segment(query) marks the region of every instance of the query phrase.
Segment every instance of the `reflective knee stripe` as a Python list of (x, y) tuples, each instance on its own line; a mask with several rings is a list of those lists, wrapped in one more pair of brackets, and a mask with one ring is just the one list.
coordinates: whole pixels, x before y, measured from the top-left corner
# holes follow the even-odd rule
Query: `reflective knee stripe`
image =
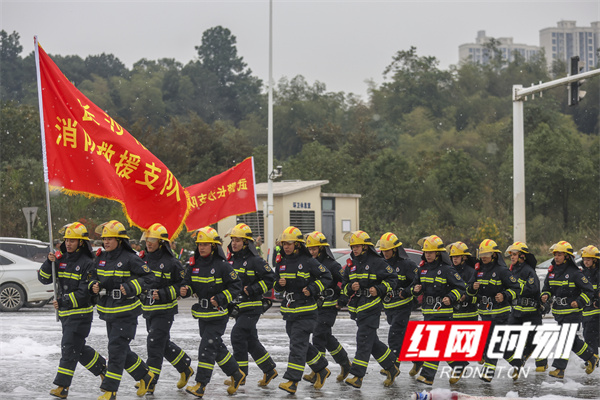
[(388, 348), (386, 352), (379, 358), (376, 360), (380, 363), (383, 362), (391, 353), (390, 349)]
[(261, 364), (266, 361), (270, 358), (270, 354), (267, 352), (264, 356), (257, 360), (255, 360), (255, 361), (257, 365)]
[(307, 362), (308, 365), (312, 365), (319, 361), (322, 356), (321, 353), (317, 353), (317, 355), (312, 359), (308, 361)]
[(343, 349), (342, 345), (340, 343), (336, 349), (330, 352), (331, 355), (334, 356), (341, 352)]
[(204, 363), (199, 361), (198, 364), (198, 368), (213, 370), (214, 369), (214, 365), (212, 364)]
[(300, 365), (291, 363), (288, 363), (288, 368), (300, 371), (304, 371), (304, 365)]
[(585, 344), (581, 347), (583, 348), (578, 352), (576, 352), (576, 355), (580, 356), (581, 355), (586, 351), (588, 347), (587, 343), (583, 343)]
[(183, 357), (185, 354), (186, 353), (182, 350), (181, 350), (177, 357), (171, 362), (172, 365), (176, 365)]
[(354, 358), (353, 360), (353, 364), (356, 364), (362, 367), (368, 367), (368, 361), (364, 361)]
[(97, 352), (95, 352), (94, 356), (90, 362), (86, 365), (84, 367), (89, 370), (90, 369), (92, 368), (97, 361), (99, 357), (99, 353)]
[(484, 368), (487, 368), (495, 371), (496, 367), (495, 365), (488, 363), (484, 363)]
[(241, 367), (248, 367), (249, 362), (247, 360), (245, 361), (237, 361), (238, 365)]
[(150, 366), (148, 366), (148, 369), (156, 375), (160, 375), (161, 371), (161, 369), (152, 367)]
[(218, 361), (217, 362), (218, 365), (221, 366), (228, 362), (231, 358), (232, 357), (231, 353), (228, 352), (227, 354), (222, 360)]
[(122, 375), (118, 374), (108, 371), (106, 372), (105, 378), (113, 379), (114, 380), (121, 381)]
[(126, 370), (128, 373), (132, 373), (141, 363), (142, 361), (139, 355), (136, 361), (131, 367), (127, 368), (126, 369)]
[(74, 374), (74, 372), (75, 371), (60, 367), (58, 369), (58, 373), (70, 376), (73, 376)]
[(438, 365), (427, 362), (424, 362), (423, 365), (424, 368), (428, 368), (437, 371), (438, 369)]

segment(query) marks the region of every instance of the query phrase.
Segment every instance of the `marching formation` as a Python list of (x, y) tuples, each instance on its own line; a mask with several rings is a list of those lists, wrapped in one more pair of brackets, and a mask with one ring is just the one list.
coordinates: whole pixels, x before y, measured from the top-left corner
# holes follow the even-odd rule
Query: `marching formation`
[[(376, 245), (365, 231), (349, 232), (345, 237), (352, 251), (345, 267), (336, 262), (325, 235), (317, 230), (306, 235), (291, 225), (280, 236), (272, 267), (260, 256), (250, 226), (238, 223), (226, 236), (231, 238), (226, 256), (217, 230), (207, 226), (195, 232), (196, 250), (184, 267), (171, 251), (167, 229), (157, 222), (142, 234), (146, 249), (135, 254), (122, 223), (112, 220), (97, 227), (104, 247), (93, 256), (86, 226), (76, 221), (60, 230), (64, 240), (56, 253), (50, 253), (37, 275), (44, 285), (57, 280), (59, 290), (53, 303), (62, 325), (61, 356), (51, 395), (66, 399), (78, 362), (100, 379), (101, 400), (116, 400), (124, 369), (136, 382), (137, 396), (155, 393), (165, 358), (181, 375), (175, 386), (194, 396), (203, 398), (216, 363), (229, 378), (224, 382), (231, 396), (248, 380), (250, 355), (263, 374), (257, 385), (266, 387), (279, 375), (276, 363), (260, 340), (256, 324), (272, 302), (263, 296), (273, 289), (283, 295), (280, 308), (289, 340), (289, 356), (280, 389), (294, 395), (302, 379), (320, 390), (332, 373), (326, 355), (327, 351), (340, 368), (336, 380), (361, 389), (371, 356), (380, 364), (384, 387), (391, 386), (400, 373), (399, 356), (409, 318), (418, 297), (422, 297), (421, 309), (424, 321), (491, 321), (492, 326), (523, 323), (542, 324), (542, 315), (551, 311), (558, 325), (583, 323), (583, 337), (576, 335), (572, 351), (585, 362), (586, 373), (591, 374), (598, 365), (600, 302), (598, 287), (600, 251), (593, 245), (581, 248), (582, 266), (576, 264), (572, 245), (563, 240), (550, 247), (554, 259), (542, 284), (535, 273), (537, 261), (524, 242), (514, 242), (504, 253), (512, 262), (508, 267), (497, 244), (489, 238), (481, 242), (475, 258), (463, 241), (446, 246), (436, 234), (421, 239), (422, 261), (418, 266), (411, 260), (398, 237), (392, 231), (383, 234)], [(191, 313), (198, 322), (200, 339), (195, 371), (190, 356), (172, 341), (169, 333), (178, 310), (178, 299), (192, 296), (197, 298)], [(356, 325), (356, 352), (352, 359), (334, 335), (334, 326), (340, 309), (347, 308)], [(91, 328), (94, 305), (105, 324), (108, 340), (107, 359), (85, 342)], [(413, 362), (409, 374), (421, 383), (432, 386), (440, 361)], [(143, 360), (129, 348), (136, 333), (139, 314), (147, 321), (147, 361)], [(513, 379), (518, 379), (519, 372), (535, 348), (533, 334), (528, 335), (523, 358), (507, 352), (503, 356), (513, 368)], [(482, 359), (482, 381), (492, 382), (498, 359)], [(459, 382), (469, 362), (451, 361), (450, 384)], [(563, 379), (568, 359), (553, 359), (550, 376)], [(386, 344), (377, 336), (382, 310), (390, 326)], [(223, 339), (230, 317), (235, 320), (230, 339), (232, 354)], [(536, 372), (548, 370), (548, 359), (535, 359)], [(195, 384), (185, 387), (195, 373)], [(303, 376), (306, 364), (312, 372)]]

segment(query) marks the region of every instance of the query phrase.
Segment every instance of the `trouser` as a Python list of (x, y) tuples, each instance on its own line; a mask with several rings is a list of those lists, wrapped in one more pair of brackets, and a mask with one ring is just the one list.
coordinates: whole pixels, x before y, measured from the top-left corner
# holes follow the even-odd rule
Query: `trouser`
[[(586, 361), (590, 360), (593, 357), (594, 353), (588, 344), (583, 340), (578, 331), (573, 344), (572, 350), (575, 354), (583, 360)], [(567, 323), (580, 323), (580, 315), (574, 316), (560, 316), (558, 319), (555, 315), (556, 322), (560, 325)], [(567, 367), (569, 359), (558, 358), (553, 360), (552, 366), (555, 368), (564, 370)]]
[(324, 357), (325, 355), (325, 351), (329, 351), (336, 363), (343, 365), (349, 365), (349, 361), (347, 352), (332, 333), (332, 328), (335, 323), (338, 312), (335, 307), (320, 308), (316, 326), (313, 333), (313, 344)]
[(277, 367), (270, 355), (259, 340), (256, 326), (260, 317), (261, 313), (241, 313), (236, 317), (236, 322), (231, 332), (231, 342), (233, 349), (233, 355), (240, 368), (247, 376), (248, 372), (248, 354), (250, 354), (259, 368), (265, 373)]
[[(508, 322), (509, 325), (522, 325), (526, 322), (531, 322), (532, 325), (538, 326), (542, 325), (542, 317), (539, 312), (531, 313), (522, 313), (517, 316), (512, 312), (509, 317)], [(535, 331), (529, 332), (523, 354), (526, 360), (531, 354), (536, 346), (532, 343), (535, 335)], [(517, 367), (521, 367), (523, 363), (523, 360), (514, 358), (514, 355), (511, 355), (508, 360), (511, 365)], [(545, 366), (547, 365), (547, 359), (540, 359), (535, 360), (536, 367)]]
[(86, 344), (86, 339), (90, 332), (92, 320), (91, 318), (78, 318), (66, 317), (61, 320), (62, 328), (61, 351), (61, 357), (59, 364), (58, 371), (53, 383), (58, 386), (69, 387), (71, 384), (76, 366), (78, 362), (91, 372), (96, 376), (100, 375), (106, 368), (106, 360), (92, 348)]
[(599, 350), (600, 328), (600, 315), (597, 314), (592, 316), (585, 319), (583, 323), (583, 337), (585, 341), (589, 346), (592, 352), (598, 354)]
[(215, 362), (216, 362), (224, 373), (231, 377), (239, 368), (238, 364), (225, 345), (222, 339), (228, 321), (228, 317), (222, 317), (212, 320), (198, 319), (199, 329), (201, 339), (198, 352), (198, 364), (196, 378), (197, 382), (206, 385), (210, 382)]
[(137, 326), (137, 317), (128, 317), (125, 318), (106, 321), (106, 325), (108, 337), (108, 359), (107, 372), (100, 388), (110, 392), (114, 392), (118, 391), (124, 369), (137, 381), (141, 380), (148, 372), (148, 368), (139, 356), (130, 349), (130, 343), (135, 337)]
[(315, 372), (319, 372), (328, 365), (327, 361), (318, 350), (315, 346), (310, 343), (310, 335), (314, 331), (316, 324), (316, 317), (303, 319), (293, 320), (286, 320), (286, 332), (290, 341), (289, 347), (288, 366), (283, 378), (292, 381), (300, 381), (306, 364)]
[(358, 328), (356, 335), (357, 348), (350, 371), (350, 374), (361, 378), (365, 376), (371, 354), (375, 358), (382, 368), (389, 369), (393, 366), (395, 360), (389, 348), (378, 338), (377, 331), (380, 321), (380, 313), (376, 313), (365, 316), (360, 316), (356, 318)]
[[(508, 322), (509, 314), (505, 313), (494, 319), (490, 319), (489, 317), (483, 317), (482, 321), (491, 320), (490, 331), (489, 329), (490, 334), (487, 340), (484, 352), (484, 376), (489, 378), (493, 378), (496, 368), (497, 363), (500, 359), (493, 359), (488, 357), (487, 355), (490, 342), (491, 334), (493, 332), (496, 325), (506, 325)], [(507, 360), (510, 363), (512, 359), (512, 352), (506, 352), (503, 354), (503, 358)]]
[(163, 358), (167, 359), (176, 369), (180, 373), (186, 371), (190, 365), (191, 361), (190, 357), (180, 348), (170, 340), (170, 332), (174, 319), (174, 315), (160, 314), (158, 315), (152, 315), (146, 318), (146, 325), (148, 333), (147, 340), (147, 350), (148, 354), (147, 365), (150, 371), (155, 374), (155, 381), (158, 380), (163, 362)]
[(391, 309), (386, 309), (385, 312), (387, 317), (387, 321), (390, 326), (388, 333), (388, 345), (393, 355), (395, 364), (399, 364), (398, 360), (403, 342), (407, 325), (409, 321), (411, 313), (411, 305), (407, 307), (399, 307)]
[[(433, 382), (439, 366), (439, 361), (434, 361), (428, 360), (423, 362), (422, 367), (420, 374), (422, 376), (428, 380)], [(424, 314), (424, 321), (448, 321), (452, 320), (452, 315), (444, 315), (436, 316), (438, 315)], [(449, 361), (448, 364), (450, 366), (454, 369), (460, 370), (465, 368), (470, 362), (464, 361)]]

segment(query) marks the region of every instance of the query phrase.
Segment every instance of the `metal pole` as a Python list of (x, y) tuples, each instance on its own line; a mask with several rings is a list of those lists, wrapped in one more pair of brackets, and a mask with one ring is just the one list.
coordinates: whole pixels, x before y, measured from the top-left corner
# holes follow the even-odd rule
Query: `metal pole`
[[(526, 243), (526, 224), (525, 201), (525, 177), (524, 154), (524, 122), (523, 101), (513, 99), (513, 203), (513, 227), (514, 231), (513, 236), (513, 241), (521, 241)], [(518, 91), (522, 88), (522, 85), (513, 85), (513, 98)]]
[(268, 96), (268, 168), (267, 172), (268, 184), (267, 213), (267, 251), (268, 257), (273, 253), (274, 241), (273, 190), (273, 179), (272, 175), (273, 167), (273, 83), (272, 60), (272, 7), (273, 9), (272, 0), (270, 0), (269, 5), (269, 73)]

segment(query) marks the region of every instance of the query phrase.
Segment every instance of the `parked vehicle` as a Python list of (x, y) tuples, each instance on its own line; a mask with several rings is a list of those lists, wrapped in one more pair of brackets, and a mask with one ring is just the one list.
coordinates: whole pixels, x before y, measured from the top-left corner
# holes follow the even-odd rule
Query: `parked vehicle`
[(30, 260), (36, 262), (43, 263), (46, 259), (50, 248), (48, 243), (33, 239), (29, 239), (9, 237), (0, 237), (0, 249)]
[[(30, 306), (44, 306), (53, 296), (53, 289), (52, 285), (43, 285), (38, 281), (37, 272), (41, 265), (41, 262), (32, 261), (28, 259), (0, 249), (0, 311), (12, 312), (17, 311), (27, 304)], [(46, 247), (46, 255), (48, 250)]]

